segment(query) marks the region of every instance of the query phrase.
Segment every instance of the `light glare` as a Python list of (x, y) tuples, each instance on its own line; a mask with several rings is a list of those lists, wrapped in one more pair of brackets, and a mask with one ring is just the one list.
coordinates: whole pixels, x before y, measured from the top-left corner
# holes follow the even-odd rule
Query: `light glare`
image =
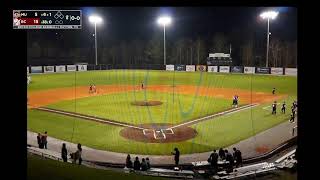
[(279, 12), (273, 11), (266, 11), (268, 12), (264, 12), (260, 14), (260, 17), (264, 19), (275, 19), (277, 17), (278, 13)]
[(159, 23), (157, 24), (163, 25), (167, 25), (171, 24), (171, 18), (167, 16), (163, 16), (163, 17), (158, 18), (157, 22)]
[(98, 16), (94, 15), (93, 15), (89, 17), (89, 21), (92, 23), (97, 23), (98, 24), (102, 22), (102, 18)]

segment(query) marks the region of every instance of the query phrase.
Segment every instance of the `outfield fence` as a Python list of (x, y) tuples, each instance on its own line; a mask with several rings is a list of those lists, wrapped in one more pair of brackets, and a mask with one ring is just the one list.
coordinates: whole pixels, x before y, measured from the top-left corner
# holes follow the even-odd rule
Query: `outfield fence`
[(261, 74), (282, 75), (297, 76), (297, 68), (273, 67), (258, 67), (236, 66), (218, 66), (196, 65), (170, 64), (171, 65), (151, 64), (101, 64), (97, 65), (85, 64), (69, 64), (71, 65), (39, 66), (27, 66), (27, 73), (33, 73), (31, 74), (42, 73), (69, 72), (82, 71), (102, 70), (123, 69), (131, 69), (154, 70), (178, 71), (189, 72), (193, 72), (197, 71), (208, 72), (227, 73), (254, 74)]

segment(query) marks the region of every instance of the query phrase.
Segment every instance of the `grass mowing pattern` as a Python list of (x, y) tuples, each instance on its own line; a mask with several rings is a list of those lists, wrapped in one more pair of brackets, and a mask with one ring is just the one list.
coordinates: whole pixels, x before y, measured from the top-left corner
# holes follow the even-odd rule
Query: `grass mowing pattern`
[[(212, 121), (202, 122), (192, 126), (199, 132), (197, 137), (191, 140), (178, 143), (158, 144), (145, 143), (130, 141), (123, 138), (119, 135), (120, 127), (111, 126), (50, 113), (32, 110), (28, 110), (28, 129), (35, 132), (42, 132), (46, 129), (51, 136), (76, 143), (81, 142), (83, 145), (99, 149), (126, 153), (151, 154), (169, 154), (175, 146), (180, 148), (182, 154), (210, 151), (215, 148), (220, 147), (224, 147), (236, 143), (240, 141), (289, 119), (289, 113), (283, 115), (279, 113), (275, 116), (271, 116), (271, 112), (261, 108), (271, 104), (262, 104), (251, 111), (247, 110), (221, 117), (216, 118)], [(176, 72), (154, 71), (126, 70), (113, 71), (95, 71), (55, 74), (32, 75), (32, 83), (28, 87), (28, 91), (34, 91), (55, 88), (82, 86), (87, 86), (91, 83), (100, 84), (109, 84), (118, 85), (122, 84), (131, 85), (139, 85), (143, 80), (148, 79), (147, 84), (180, 85), (199, 85), (204, 87), (235, 88), (261, 92), (271, 92), (272, 87), (276, 87), (278, 94), (288, 94), (287, 103), (289, 112), (292, 101), (297, 97), (297, 77), (281, 76), (238, 74), (203, 73), (202, 81), (199, 83), (200, 72)], [(120, 103), (118, 108), (110, 109), (111, 113), (118, 118), (129, 112), (127, 120), (134, 123), (140, 123), (146, 111), (136, 107), (132, 109)], [(208, 113), (216, 108), (209, 108), (218, 101), (214, 98), (208, 98), (199, 102), (195, 107), (196, 111), (191, 116), (199, 116)], [(168, 112), (173, 112), (167, 114), (152, 112), (153, 119), (149, 118), (147, 122), (157, 121), (168, 122), (179, 119), (173, 116), (180, 110), (167, 106)], [(112, 107), (111, 101), (122, 101), (133, 97), (131, 93), (115, 95), (108, 95), (95, 106), (105, 106)], [(152, 97), (158, 97), (166, 102), (170, 99), (176, 100), (176, 94), (150, 93), (147, 94)], [(184, 112), (188, 110), (192, 96), (185, 98), (181, 98)], [(86, 107), (85, 102), (90, 101), (84, 99), (83, 104), (77, 104), (76, 111), (79, 112), (79, 107)], [(102, 108), (95, 109), (96, 113), (104, 114)], [(68, 102), (61, 102), (63, 106), (68, 106)], [(140, 98), (145, 96), (138, 93), (136, 97)], [(184, 117), (178, 121), (188, 119)], [(174, 108), (177, 103), (175, 100)]]
[[(146, 96), (146, 100), (159, 100), (164, 103), (162, 105), (149, 107), (143, 106), (134, 106), (129, 103), (136, 101), (145, 101), (144, 92), (135, 92), (131, 92), (121, 93), (83, 98), (74, 100), (63, 101), (49, 105), (46, 107), (72, 112), (94, 116), (133, 124), (150, 123), (163, 123), (176, 124), (203, 116), (216, 113), (231, 108), (231, 102), (221, 98), (217, 98), (201, 97), (202, 96), (195, 97), (188, 95), (173, 95), (169, 93), (148, 92)], [(204, 105), (209, 111), (201, 111)], [(179, 106), (179, 100), (181, 104), (181, 110)], [(173, 98), (176, 103), (173, 103)], [(189, 108), (193, 105), (194, 102), (193, 108)], [(188, 112), (184, 114), (183, 112)]]

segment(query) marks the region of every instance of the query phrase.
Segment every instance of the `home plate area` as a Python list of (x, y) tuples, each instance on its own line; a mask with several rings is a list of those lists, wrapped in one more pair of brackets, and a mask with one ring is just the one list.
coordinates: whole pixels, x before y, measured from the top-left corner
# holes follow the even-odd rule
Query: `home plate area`
[(170, 128), (166, 129), (145, 129), (143, 130), (143, 134), (148, 137), (149, 135), (149, 137), (152, 136), (155, 138), (153, 139), (166, 139), (167, 135), (166, 137), (166, 134), (174, 134), (174, 131)]
[(153, 143), (166, 143), (183, 141), (194, 138), (197, 134), (197, 133), (193, 128), (185, 126), (178, 127), (173, 129), (169, 127), (171, 127), (171, 125), (167, 124), (145, 124), (138, 126), (145, 129), (143, 129), (143, 130), (131, 127), (125, 128), (120, 131), (120, 135), (125, 138), (128, 139), (142, 142)]

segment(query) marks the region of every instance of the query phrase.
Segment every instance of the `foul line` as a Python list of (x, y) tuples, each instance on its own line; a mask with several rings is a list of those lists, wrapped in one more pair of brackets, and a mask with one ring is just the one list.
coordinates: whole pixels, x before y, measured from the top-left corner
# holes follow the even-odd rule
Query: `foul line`
[(232, 109), (226, 111), (211, 115), (197, 119), (190, 121), (174, 126), (170, 127), (172, 129), (182, 126), (185, 126), (190, 124), (194, 124), (195, 122), (207, 120), (211, 119), (211, 118), (223, 115), (231, 114), (243, 110), (254, 107), (260, 105), (256, 103), (255, 104), (251, 104), (243, 106), (238, 108)]
[[(144, 131), (150, 130), (141, 127), (135, 126), (132, 125), (119, 122), (112, 121), (105, 119), (78, 114), (49, 108), (41, 107), (37, 107), (39, 108), (34, 108), (34, 109), (60, 114), (69, 116), (74, 117), (90, 120), (106, 124), (109, 124), (116, 125), (124, 127), (128, 127), (141, 130), (142, 130), (144, 135), (145, 134), (147, 133)], [(251, 104), (232, 109), (222, 112), (204, 117), (197, 119), (193, 120), (180, 124), (168, 128), (165, 130), (169, 130), (170, 129), (173, 135), (173, 129), (176, 128), (183, 126), (186, 126), (191, 124), (195, 124), (196, 122), (208, 120), (215, 117), (223, 115), (227, 115), (241, 111), (247, 109), (260, 105), (256, 103), (255, 104)], [(161, 133), (164, 134), (162, 130), (161, 128)], [(154, 137), (155, 136), (155, 132), (153, 129), (154, 133)]]
[(42, 107), (39, 107), (34, 109), (45, 111), (54, 113), (61, 114), (74, 117), (78, 117), (79, 118), (91, 120), (106, 124), (111, 124), (120, 126), (133, 128), (141, 130), (144, 130), (144, 128), (139, 127), (131, 125), (118, 122), (114, 122), (112, 121), (100, 118), (93, 117), (77, 114), (63, 111), (52, 109), (50, 109)]

